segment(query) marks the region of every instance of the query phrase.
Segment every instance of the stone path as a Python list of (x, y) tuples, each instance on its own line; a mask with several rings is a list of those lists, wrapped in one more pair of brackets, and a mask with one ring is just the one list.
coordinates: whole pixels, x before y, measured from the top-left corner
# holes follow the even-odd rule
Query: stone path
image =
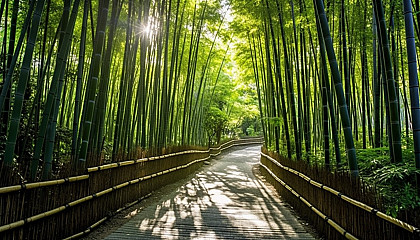
[(304, 228), (283, 202), (252, 173), (252, 169), (259, 160), (260, 146), (254, 146), (231, 152), (211, 161), (211, 165), (203, 167), (190, 182), (165, 196), (158, 202), (147, 207), (141, 211), (128, 222), (109, 235), (106, 239), (208, 239), (315, 239)]

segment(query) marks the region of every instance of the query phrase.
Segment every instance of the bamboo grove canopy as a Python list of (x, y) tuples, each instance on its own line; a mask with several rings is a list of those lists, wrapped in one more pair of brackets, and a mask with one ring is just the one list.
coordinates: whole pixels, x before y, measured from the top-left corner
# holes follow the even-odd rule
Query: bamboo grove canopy
[(264, 134), (266, 147), (292, 159), (320, 162), (330, 169), (349, 169), (352, 176), (358, 176), (357, 149), (387, 147), (391, 162), (399, 162), (408, 157), (420, 169), (420, 114), (417, 77), (416, 40), (419, 36), (420, 16), (412, 13), (420, 10), (419, 1), (317, 0), (138, 0), (27, 0), (17, 1), (1, 0), (0, 23), (2, 42), (0, 70), (2, 74), (0, 102), (1, 169), (2, 179), (8, 179), (12, 175), (24, 180), (48, 179), (63, 174), (72, 174), (104, 161), (117, 161), (139, 155), (161, 153), (174, 146), (205, 145), (219, 142), (223, 136), (234, 136), (240, 127), (245, 134)]
[[(248, 84), (237, 85), (238, 79), (233, 79), (232, 55), (230, 51), (231, 36), (226, 27), (228, 23), (224, 19), (229, 9), (228, 2), (208, 1), (156, 1), (110, 0), (91, 1), (69, 0), (61, 1), (41, 0), (37, 1), (1, 1), (0, 15), (3, 41), (2, 63), (1, 124), (2, 145), (1, 150), (2, 175), (6, 179), (10, 172), (16, 173), (24, 179), (48, 179), (67, 169), (74, 172), (102, 161), (116, 161), (138, 155), (159, 153), (172, 146), (205, 145), (220, 141), (223, 132), (228, 132), (229, 119), (240, 121), (238, 109), (249, 108), (244, 117), (251, 119), (258, 117), (257, 96)], [(249, 95), (246, 99), (239, 99), (240, 95), (234, 91)]]

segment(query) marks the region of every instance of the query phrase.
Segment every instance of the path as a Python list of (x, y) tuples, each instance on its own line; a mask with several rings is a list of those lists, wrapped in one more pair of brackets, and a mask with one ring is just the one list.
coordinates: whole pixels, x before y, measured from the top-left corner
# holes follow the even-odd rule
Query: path
[(259, 180), (253, 175), (252, 170), (259, 160), (260, 146), (254, 146), (231, 152), (212, 161), (210, 166), (203, 167), (191, 181), (185, 185), (180, 187), (157, 202), (148, 206), (106, 238), (118, 240), (123, 239), (263, 239), (314, 239), (311, 235), (307, 232), (281, 200)]

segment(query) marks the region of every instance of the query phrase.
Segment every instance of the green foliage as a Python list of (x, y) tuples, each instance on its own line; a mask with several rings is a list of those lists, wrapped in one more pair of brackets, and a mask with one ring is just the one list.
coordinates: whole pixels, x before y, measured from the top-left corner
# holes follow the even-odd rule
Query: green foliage
[(283, 119), (279, 117), (268, 117), (270, 118), (265, 118), (265, 122), (266, 120), (268, 124), (271, 124), (276, 127), (277, 125), (278, 127), (282, 125), (283, 121)]
[(72, 130), (66, 127), (58, 127), (56, 133), (56, 138), (60, 143), (60, 147), (58, 151), (59, 153), (59, 155), (65, 155), (69, 156), (71, 151), (71, 150)]
[(211, 144), (212, 142), (219, 143), (220, 141), (222, 132), (226, 126), (227, 122), (228, 122), (228, 118), (225, 112), (221, 111), (219, 108), (215, 107), (210, 107), (205, 117), (205, 128), (208, 134), (210, 142)]
[(241, 133), (242, 135), (249, 136), (255, 136), (261, 134), (261, 122), (259, 118), (258, 117), (254, 117), (252, 118), (248, 116), (247, 116), (243, 118), (243, 119), (240, 127), (242, 132)]
[(359, 150), (357, 153), (358, 158), (360, 162), (360, 170), (362, 175), (365, 176), (371, 176), (375, 170), (379, 169), (385, 166), (389, 161), (388, 149), (385, 146), (381, 148), (367, 149), (363, 150)]
[(59, 176), (60, 172), (70, 161), (71, 146), (72, 134), (72, 130), (66, 127), (58, 127), (56, 131), (56, 146), (55, 150), (52, 164), (53, 168), (52, 171), (52, 175)]
[(413, 160), (413, 151), (407, 149), (403, 151), (403, 161), (399, 163), (390, 163), (388, 148), (384, 147), (381, 148), (358, 150), (358, 157), (360, 165), (360, 171), (362, 178), (371, 184), (375, 185), (383, 198), (387, 214), (389, 214), (396, 217), (401, 210), (412, 210), (420, 207), (420, 198), (417, 194), (415, 186), (415, 175), (420, 173), (419, 169), (416, 169)]

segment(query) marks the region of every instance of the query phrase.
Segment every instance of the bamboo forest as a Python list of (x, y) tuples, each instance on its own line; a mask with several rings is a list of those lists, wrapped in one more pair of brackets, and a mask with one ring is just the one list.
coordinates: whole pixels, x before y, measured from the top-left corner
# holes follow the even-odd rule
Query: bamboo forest
[[(40, 239), (79, 238), (110, 217), (110, 213), (134, 201), (139, 202), (154, 191), (216, 162), (226, 154), (216, 157), (226, 149), (241, 145), (259, 144), (257, 166), (266, 181), (314, 227), (322, 239), (418, 239), (420, 232), (420, 102), (419, 94), (420, 0), (82, 0), (81, 0), (0, 0), (0, 239)], [(262, 234), (259, 239), (270, 238)]]

